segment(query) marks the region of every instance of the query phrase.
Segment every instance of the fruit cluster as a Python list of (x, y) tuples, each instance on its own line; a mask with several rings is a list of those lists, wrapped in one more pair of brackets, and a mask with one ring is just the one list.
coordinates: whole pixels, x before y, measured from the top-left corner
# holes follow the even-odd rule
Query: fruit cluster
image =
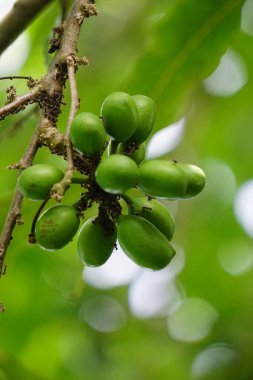
[[(123, 92), (114, 92), (105, 99), (102, 105), (100, 117), (88, 112), (78, 114), (73, 121), (70, 135), (74, 150), (89, 164), (85, 170), (80, 166), (76, 168), (83, 174), (83, 178), (77, 180), (81, 185), (82, 192), (79, 200), (73, 205), (58, 204), (47, 209), (35, 222), (34, 237), (40, 247), (48, 251), (60, 249), (72, 240), (79, 227), (80, 219), (84, 213), (94, 202), (98, 204), (98, 215), (86, 221), (80, 229), (77, 242), (77, 249), (83, 263), (89, 266), (99, 266), (105, 263), (110, 256), (118, 240), (123, 251), (135, 262), (139, 265), (156, 270), (164, 268), (174, 256), (175, 251), (170, 242), (174, 232), (174, 221), (168, 209), (154, 198), (175, 199), (185, 199), (196, 195), (201, 192), (205, 184), (205, 176), (202, 170), (194, 165), (159, 159), (145, 160), (145, 142), (150, 135), (155, 123), (156, 113), (155, 103), (148, 97), (141, 95), (131, 96)], [(54, 166), (43, 164), (32, 166), (23, 171), (18, 182), (21, 193), (30, 199), (44, 201), (49, 199), (52, 186), (63, 178), (64, 174)], [(139, 188), (144, 194), (138, 197), (130, 196), (128, 190), (134, 187)], [(122, 214), (121, 200), (127, 204), (128, 215)]]

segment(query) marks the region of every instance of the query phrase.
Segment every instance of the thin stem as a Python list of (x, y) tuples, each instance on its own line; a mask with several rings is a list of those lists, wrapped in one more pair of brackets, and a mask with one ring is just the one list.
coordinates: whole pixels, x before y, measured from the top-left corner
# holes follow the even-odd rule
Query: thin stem
[(29, 235), (29, 242), (32, 244), (36, 243), (35, 232), (36, 224), (39, 217), (42, 211), (49, 200), (50, 198), (50, 196), (47, 196), (45, 200), (42, 202), (37, 211), (33, 219), (32, 225), (31, 227), (31, 231)]
[(131, 198), (125, 194), (120, 194), (120, 196), (125, 202), (130, 209), (133, 210), (133, 206)]
[[(21, 214), (21, 209), (23, 197), (17, 185), (13, 198), (12, 203), (10, 207), (0, 239), (0, 277), (5, 272), (4, 260), (6, 253), (7, 249), (12, 238), (12, 233), (15, 226), (18, 220), (20, 220)], [(34, 133), (34, 134), (26, 151), (20, 161), (20, 165), (21, 169), (19, 171), (19, 176), (26, 167), (30, 166), (37, 152), (39, 145), (38, 146), (39, 136), (39, 125)]]
[(108, 151), (110, 155), (112, 154), (116, 154), (119, 143), (119, 141), (111, 139), (109, 143), (108, 150)]
[(17, 98), (12, 102), (0, 108), (0, 120), (2, 120), (7, 116), (11, 114), (17, 113), (24, 109), (27, 105), (35, 102), (38, 94), (39, 94), (40, 90), (40, 86), (38, 85), (31, 91), (24, 95)]
[(71, 183), (74, 184), (85, 184), (89, 183), (89, 178), (88, 176), (86, 177), (72, 177)]
[(7, 76), (3, 77), (0, 77), (0, 80), (6, 80), (21, 79), (31, 80), (34, 79), (30, 76)]

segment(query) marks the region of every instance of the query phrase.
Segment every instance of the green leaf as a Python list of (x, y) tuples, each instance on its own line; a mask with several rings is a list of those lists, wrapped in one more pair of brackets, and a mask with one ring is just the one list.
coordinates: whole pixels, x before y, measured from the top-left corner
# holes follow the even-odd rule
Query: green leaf
[[(196, 84), (212, 72), (218, 63), (220, 58), (229, 45), (239, 25), (241, 7), (244, 0), (184, 0), (176, 3), (172, 9), (168, 9), (157, 24), (152, 37), (152, 41), (133, 69), (128, 90), (132, 93), (143, 93), (148, 95), (157, 102), (159, 119), (160, 124), (175, 121), (185, 110), (187, 97)], [(158, 129), (164, 125), (158, 125)]]

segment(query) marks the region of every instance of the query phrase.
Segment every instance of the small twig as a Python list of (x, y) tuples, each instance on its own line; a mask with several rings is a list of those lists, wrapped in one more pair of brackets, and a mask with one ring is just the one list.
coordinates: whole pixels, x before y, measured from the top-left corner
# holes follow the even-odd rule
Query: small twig
[(72, 122), (78, 109), (80, 105), (80, 101), (78, 95), (75, 75), (76, 67), (76, 61), (75, 56), (72, 55), (67, 58), (68, 77), (69, 79), (71, 98), (71, 104), (70, 111), (67, 123), (66, 131), (65, 136), (65, 142), (67, 157), (68, 166), (63, 179), (58, 183), (53, 186), (51, 196), (54, 200), (61, 201), (66, 190), (71, 185), (71, 181), (73, 174), (74, 169), (73, 154), (73, 150), (70, 138), (70, 130)]
[(82, 177), (72, 177), (71, 183), (74, 184), (79, 184), (81, 185), (88, 184), (90, 180), (88, 176), (84, 176)]
[(40, 91), (40, 87), (38, 84), (33, 90), (22, 96), (18, 97), (12, 102), (0, 108), (0, 120), (2, 120), (8, 115), (20, 112), (22, 110), (24, 110), (27, 105), (36, 102), (37, 95), (38, 95)]
[[(23, 198), (22, 194), (20, 192), (18, 187), (16, 187), (11, 206), (5, 222), (5, 223), (0, 239), (0, 278), (4, 271), (4, 260), (6, 253), (7, 249), (12, 238), (12, 233), (15, 226), (17, 222), (20, 218), (21, 213), (21, 209)], [(26, 151), (20, 161), (22, 169), (19, 170), (19, 176), (25, 168), (30, 166), (37, 152), (39, 145), (38, 146), (39, 136), (39, 126), (35, 132)]]
[(120, 196), (122, 200), (123, 199), (127, 205), (130, 209), (133, 209), (133, 204), (131, 198), (125, 194), (121, 194)]
[(0, 80), (6, 80), (21, 79), (31, 80), (34, 79), (30, 76), (7, 76), (3, 77), (0, 77)]

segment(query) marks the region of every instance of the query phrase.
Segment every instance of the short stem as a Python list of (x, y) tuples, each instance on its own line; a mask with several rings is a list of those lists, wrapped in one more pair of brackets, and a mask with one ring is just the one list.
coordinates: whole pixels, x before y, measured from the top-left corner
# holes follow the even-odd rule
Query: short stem
[(21, 79), (32, 80), (32, 77), (28, 76), (7, 76), (3, 77), (0, 77), (0, 80), (6, 80)]
[(116, 140), (110, 140), (109, 152), (110, 156), (112, 154), (116, 154), (118, 145), (120, 143)]
[(89, 177), (87, 176), (85, 177), (72, 177), (72, 181), (71, 179), (72, 184), (85, 184), (89, 183)]
[(47, 197), (42, 203), (38, 209), (33, 219), (32, 225), (31, 227), (31, 231), (29, 235), (29, 242), (32, 244), (36, 243), (35, 232), (36, 224), (39, 217), (47, 202), (49, 201), (50, 197), (51, 196), (47, 196)]
[(121, 194), (120, 196), (125, 202), (130, 209), (133, 209), (133, 206), (131, 198), (125, 194)]

